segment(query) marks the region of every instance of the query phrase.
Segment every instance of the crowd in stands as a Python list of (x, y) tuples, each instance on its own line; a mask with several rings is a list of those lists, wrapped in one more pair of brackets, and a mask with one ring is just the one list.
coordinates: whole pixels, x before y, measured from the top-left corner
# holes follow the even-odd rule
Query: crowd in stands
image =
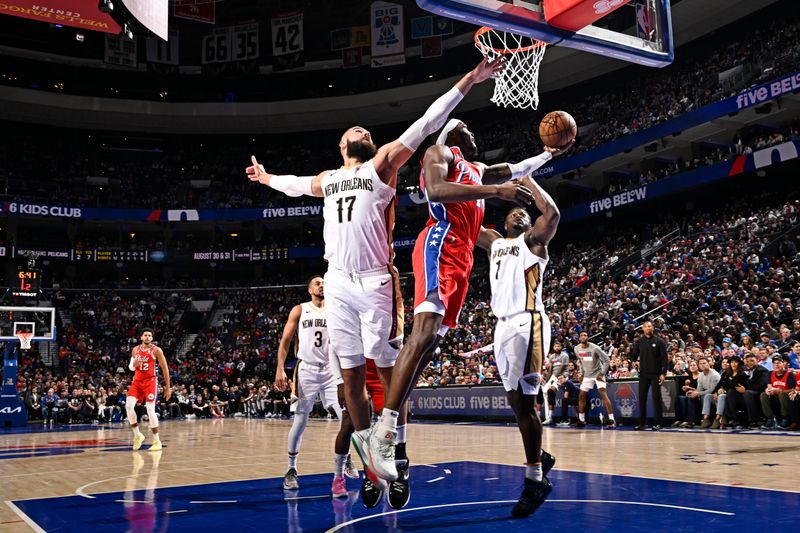
[[(775, 389), (772, 373), (750, 395), (730, 390), (726, 372), (752, 374), (749, 363), (774, 369), (783, 364), (795, 372), (800, 354), (800, 300), (796, 290), (800, 280), (800, 258), (795, 240), (800, 219), (800, 204), (776, 190), (727, 201), (723, 210), (698, 210), (681, 220), (667, 220), (636, 231), (609, 231), (602, 238), (572, 243), (552, 256), (544, 282), (545, 305), (552, 324), (553, 344), (558, 343), (575, 359), (574, 348), (582, 330), (610, 354), (609, 379), (637, 377), (637, 363), (631, 361), (631, 346), (643, 317), (651, 318), (669, 346), (669, 376), (679, 379), (680, 388), (694, 384), (703, 360), (722, 377), (713, 401), (689, 397), (680, 423), (724, 428), (740, 424), (790, 427), (798, 422), (782, 404), (767, 397), (762, 405), (760, 394)], [(206, 313), (201, 331), (189, 346), (179, 346), (185, 338), (180, 318), (193, 299), (184, 292), (158, 292), (127, 294), (111, 292), (56, 293), (53, 300), (66, 318), (56, 359), (47, 365), (35, 349), (21, 357), (19, 386), (32, 416), (61, 421), (107, 421), (124, 417), (124, 393), (131, 376), (126, 367), (131, 347), (138, 342), (138, 330), (147, 325), (156, 329), (156, 338), (167, 354), (175, 395), (159, 407), (164, 417), (289, 416), (290, 396), (272, 385), (282, 327), (292, 305), (307, 298), (303, 288), (296, 289), (210, 292), (202, 297), (214, 301), (214, 308)], [(499, 383), (492, 347), (494, 319), (490, 309), (486, 271), (476, 269), (458, 327), (451, 330), (419, 380), (419, 387), (442, 387)], [(580, 380), (580, 366), (572, 363), (570, 378)], [(407, 323), (412, 325), (411, 304), (406, 301)], [(719, 403), (724, 391), (729, 395), (728, 407)], [(784, 402), (798, 398), (787, 389)]]
[[(337, 132), (322, 132), (316, 137), (303, 136), (220, 138), (193, 141), (182, 138), (147, 142), (143, 147), (140, 139), (116, 139), (113, 143), (95, 135), (45, 138), (40, 131), (30, 132), (9, 124), (7, 141), (0, 144), (0, 176), (5, 182), (4, 200), (41, 201), (58, 197), (60, 204), (88, 207), (186, 208), (275, 207), (284, 201), (263, 187), (253, 187), (244, 177), (243, 169), (254, 152), (274, 171), (308, 175), (340, 165), (338, 153), (333, 147)], [(570, 111), (583, 129), (574, 151), (587, 150), (669, 119), (735, 93), (750, 85), (773, 79), (794, 69), (800, 62), (800, 24), (791, 16), (739, 36), (726, 46), (683, 58), (670, 68), (633, 78), (591, 85), (592, 98), (586, 98), (586, 86), (563, 92), (563, 101), (553, 100), (552, 105)], [(496, 113), (494, 122), (483, 113), (480, 121), (472, 124), (481, 150), (505, 148), (508, 161), (530, 156), (531, 139), (537, 139), (536, 122), (525, 116)], [(639, 181), (651, 181), (668, 174), (716, 161), (744, 148), (738, 142), (698, 161), (678, 162), (673, 169), (643, 174)], [(719, 82), (718, 74), (738, 65), (747, 65), (750, 75), (732, 85)], [(768, 137), (748, 144), (755, 149), (774, 141)], [(384, 137), (398, 134), (398, 126), (385, 128)], [(297, 198), (294, 205), (315, 200)], [(414, 172), (406, 179), (415, 185)]]

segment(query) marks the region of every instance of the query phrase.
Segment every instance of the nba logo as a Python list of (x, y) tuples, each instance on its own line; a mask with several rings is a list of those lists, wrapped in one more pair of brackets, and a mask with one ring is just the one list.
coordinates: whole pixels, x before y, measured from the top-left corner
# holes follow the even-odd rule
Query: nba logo
[(654, 36), (654, 29), (650, 13), (646, 5), (638, 4), (636, 6), (636, 14), (637, 34), (640, 38), (652, 41)]
[(375, 9), (374, 22), (374, 26), (378, 33), (378, 39), (376, 44), (379, 46), (390, 46), (399, 42), (395, 28), (400, 24), (400, 9), (396, 6), (389, 6), (387, 7), (379, 7)]

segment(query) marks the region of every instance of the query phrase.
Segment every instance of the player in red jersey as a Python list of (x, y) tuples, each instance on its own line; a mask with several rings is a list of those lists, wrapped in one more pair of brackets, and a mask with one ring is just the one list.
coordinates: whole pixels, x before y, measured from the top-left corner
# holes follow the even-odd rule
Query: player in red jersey
[(162, 449), (162, 444), (159, 437), (158, 420), (155, 408), (157, 396), (157, 388), (158, 366), (164, 367), (165, 397), (168, 401), (171, 396), (169, 369), (163, 352), (160, 348), (152, 344), (153, 338), (153, 330), (149, 328), (144, 328), (140, 335), (141, 344), (133, 348), (129, 365), (130, 370), (135, 371), (133, 380), (127, 391), (126, 408), (129, 422), (133, 432), (133, 450), (139, 450), (146, 437), (139, 430), (135, 407), (138, 402), (144, 403), (148, 415), (150, 428), (153, 434), (153, 441), (149, 451), (157, 451)]
[[(405, 426), (397, 426), (398, 412), (406, 400), (419, 375), (448, 329), (456, 326), (461, 308), (464, 302), (473, 261), (473, 250), (477, 242), (483, 220), (484, 199), (497, 198), (527, 207), (533, 200), (533, 192), (518, 181), (566, 150), (546, 147), (543, 153), (515, 164), (503, 163), (490, 166), (470, 160), (477, 152), (474, 136), (462, 121), (452, 119), (446, 125), (434, 145), (425, 152), (420, 183), (428, 201), (430, 219), (418, 237), (413, 254), (415, 289), (414, 327), (398, 357), (381, 418), (370, 439), (370, 447), (373, 454), (383, 460), (373, 468), (379, 476), (396, 483), (407, 477), (408, 463), (405, 450)], [(403, 501), (397, 498), (395, 504)]]

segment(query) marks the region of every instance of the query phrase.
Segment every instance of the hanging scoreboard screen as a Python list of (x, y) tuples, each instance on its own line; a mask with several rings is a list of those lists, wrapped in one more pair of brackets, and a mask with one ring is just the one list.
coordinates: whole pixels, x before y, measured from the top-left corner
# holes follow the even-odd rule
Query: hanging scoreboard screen
[(233, 62), (259, 58), (259, 41), (258, 24), (247, 24), (243, 25), (215, 29), (213, 33), (203, 37), (202, 64)]
[(15, 270), (15, 274), (9, 281), (12, 296), (17, 297), (35, 297), (38, 295), (41, 283), (41, 271), (35, 269), (19, 268)]

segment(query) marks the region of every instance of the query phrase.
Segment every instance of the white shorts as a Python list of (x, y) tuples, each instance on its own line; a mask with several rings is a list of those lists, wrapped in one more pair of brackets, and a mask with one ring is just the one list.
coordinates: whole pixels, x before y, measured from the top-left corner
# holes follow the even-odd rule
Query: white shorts
[(384, 269), (352, 276), (336, 269), (330, 269), (325, 275), (325, 292), (327, 325), (330, 342), (330, 348), (338, 359), (341, 369), (355, 368), (366, 364), (366, 358), (373, 359), (378, 367), (385, 368), (394, 366), (402, 339), (404, 314), (399, 278), (394, 267), (388, 266)]
[(329, 364), (308, 363), (299, 359), (294, 374), (294, 394), (299, 398), (292, 407), (292, 411), (300, 413), (310, 413), (319, 393), (323, 404), (326, 408), (338, 403), (337, 382)]
[(582, 382), (580, 386), (580, 391), (588, 392), (592, 390), (596, 385), (598, 389), (606, 389), (607, 386), (606, 381), (593, 378), (588, 378), (584, 377)]
[(549, 351), (551, 334), (550, 322), (545, 312), (526, 312), (504, 318), (498, 319), (494, 339), (494, 348), (498, 371), (506, 391), (517, 390), (518, 385), (522, 387), (523, 394), (530, 395), (537, 395), (541, 384), (541, 375), (544, 358)]

